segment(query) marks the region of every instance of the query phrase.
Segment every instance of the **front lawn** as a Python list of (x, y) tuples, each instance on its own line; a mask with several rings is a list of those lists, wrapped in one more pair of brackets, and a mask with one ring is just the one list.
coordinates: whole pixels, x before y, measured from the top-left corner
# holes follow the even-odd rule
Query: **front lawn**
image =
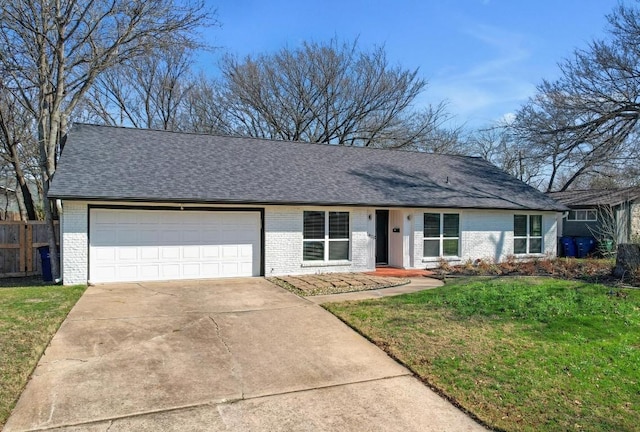
[(28, 378), (50, 340), (70, 310), (85, 290), (84, 286), (40, 286), (31, 287), (0, 288), (0, 428), (4, 425)]
[(485, 278), (461, 280), (437, 289), (401, 296), (367, 301), (326, 304), (326, 308), (365, 335), (411, 369), (427, 383), (491, 427), (511, 431), (550, 431), (567, 430), (590, 431), (636, 431), (640, 422), (640, 290), (614, 290), (610, 287), (576, 281), (567, 281), (544, 278)]

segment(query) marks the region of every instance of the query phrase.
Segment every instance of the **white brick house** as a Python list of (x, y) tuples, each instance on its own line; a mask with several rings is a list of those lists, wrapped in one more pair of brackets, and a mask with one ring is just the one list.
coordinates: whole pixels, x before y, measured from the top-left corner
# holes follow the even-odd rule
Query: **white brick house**
[(295, 143), (85, 125), (75, 125), (68, 138), (49, 196), (62, 200), (61, 229), (61, 265), (64, 284), (102, 282), (369, 271), (380, 265), (407, 268), (434, 267), (442, 259), (454, 262), (481, 259), (500, 261), (509, 256), (524, 258), (555, 255), (558, 212), (566, 208), (480, 159), (406, 152)]

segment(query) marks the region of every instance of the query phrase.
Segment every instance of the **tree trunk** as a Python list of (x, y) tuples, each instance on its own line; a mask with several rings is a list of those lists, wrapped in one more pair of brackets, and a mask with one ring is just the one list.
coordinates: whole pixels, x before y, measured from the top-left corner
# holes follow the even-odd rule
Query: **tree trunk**
[(44, 183), (45, 194), (44, 203), (45, 220), (47, 228), (47, 232), (50, 254), (51, 271), (54, 281), (58, 281), (60, 278), (60, 264), (56, 238), (56, 233), (54, 221), (54, 213), (53, 208), (56, 204), (52, 201), (48, 199), (49, 182), (48, 181)]
[(640, 271), (640, 245), (636, 244), (619, 244), (616, 261), (616, 266), (614, 270), (614, 276), (621, 278), (636, 278)]
[(11, 162), (14, 169), (16, 180), (22, 195), (22, 203), (28, 220), (36, 220), (37, 216), (31, 192), (28, 187), (16, 150), (14, 146), (10, 146), (11, 158)]
[(22, 196), (22, 199), (26, 216), (28, 220), (37, 220), (37, 215), (31, 192), (29, 189), (23, 174), (19, 175), (16, 170), (16, 178), (17, 178)]
[[(48, 195), (49, 189), (55, 170), (55, 152), (57, 144), (59, 120), (58, 122), (54, 116), (42, 115), (39, 121), (38, 130), (40, 149), (40, 157), (41, 169), (43, 177), (43, 206), (47, 230), (47, 234), (50, 252), (50, 260), (53, 279), (56, 281), (60, 279), (60, 265), (57, 247), (55, 226), (54, 223), (54, 210), (55, 202), (50, 201)], [(48, 113), (48, 109), (43, 109), (42, 113)], [(45, 102), (45, 107), (49, 106)]]

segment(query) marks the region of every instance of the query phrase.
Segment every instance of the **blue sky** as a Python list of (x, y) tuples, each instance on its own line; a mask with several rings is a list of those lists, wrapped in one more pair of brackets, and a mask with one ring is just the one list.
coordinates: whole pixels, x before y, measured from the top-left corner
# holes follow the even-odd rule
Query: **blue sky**
[(425, 0), (421, 1), (349, 0), (296, 1), (276, 0), (211, 0), (221, 26), (207, 30), (207, 41), (220, 49), (200, 57), (199, 65), (207, 70), (215, 70), (217, 60), (222, 53), (227, 52), (242, 56), (274, 51), (285, 46), (296, 47), (303, 41), (326, 41), (333, 37), (348, 41), (358, 38), (360, 47), (365, 49), (383, 45), (392, 64), (412, 69), (419, 68), (419, 74), (428, 80), (429, 86), (417, 104), (436, 103), (446, 99), (455, 124), (480, 127), (511, 114), (534, 93), (536, 85), (544, 78), (552, 79), (558, 76), (557, 62), (571, 54), (574, 48), (583, 47), (592, 39), (605, 36), (606, 16), (618, 4), (618, 0)]

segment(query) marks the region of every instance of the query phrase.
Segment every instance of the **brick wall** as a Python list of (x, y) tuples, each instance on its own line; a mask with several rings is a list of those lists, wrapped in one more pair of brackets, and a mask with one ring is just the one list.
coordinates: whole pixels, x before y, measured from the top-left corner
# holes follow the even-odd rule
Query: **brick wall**
[(64, 285), (83, 284), (87, 283), (88, 263), (88, 222), (87, 211), (88, 207), (86, 202), (65, 201), (63, 204), (63, 212), (61, 216), (61, 269)]
[[(375, 268), (374, 255), (375, 209), (363, 208), (330, 208), (332, 211), (350, 211), (351, 247), (350, 261), (325, 263), (321, 262), (302, 262), (303, 244), (302, 231), (304, 210), (327, 210), (327, 207), (266, 206), (264, 220), (265, 237), (264, 252), (266, 276), (290, 274), (308, 274), (334, 272), (369, 271)], [(433, 212), (460, 212), (461, 235), (460, 242), (461, 255), (454, 262), (472, 261), (479, 258), (500, 261), (513, 253), (513, 211), (449, 210), (438, 209)], [(63, 205), (62, 224), (62, 272), (65, 284), (86, 283), (88, 270), (88, 207), (86, 202), (65, 201)], [(401, 225), (401, 242), (390, 246), (401, 248), (396, 255), (404, 267), (422, 268), (437, 266), (438, 260), (423, 258), (423, 214), (427, 209), (398, 209), (396, 224)], [(543, 255), (556, 256), (556, 213), (546, 211), (543, 215), (544, 250)]]
[(537, 256), (555, 256), (557, 249), (557, 230), (556, 213), (550, 212), (520, 212), (493, 210), (475, 210), (435, 209), (431, 210), (425, 209), (414, 215), (414, 242), (415, 246), (413, 254), (416, 267), (425, 267), (432, 268), (438, 265), (439, 259), (423, 258), (423, 212), (429, 212), (460, 213), (460, 257), (446, 259), (453, 264), (457, 264), (480, 259), (498, 262), (513, 254), (513, 214), (542, 214), (543, 232), (543, 253)]
[(309, 262), (303, 262), (303, 211), (308, 210), (328, 210), (324, 207), (292, 207), (270, 206), (265, 208), (265, 276), (271, 276), (289, 274), (309, 274), (335, 272), (365, 271), (375, 269), (371, 255), (373, 239), (368, 235), (369, 221), (368, 217), (372, 210), (347, 208), (329, 208), (333, 211), (350, 211), (351, 243), (351, 260), (337, 263)]

